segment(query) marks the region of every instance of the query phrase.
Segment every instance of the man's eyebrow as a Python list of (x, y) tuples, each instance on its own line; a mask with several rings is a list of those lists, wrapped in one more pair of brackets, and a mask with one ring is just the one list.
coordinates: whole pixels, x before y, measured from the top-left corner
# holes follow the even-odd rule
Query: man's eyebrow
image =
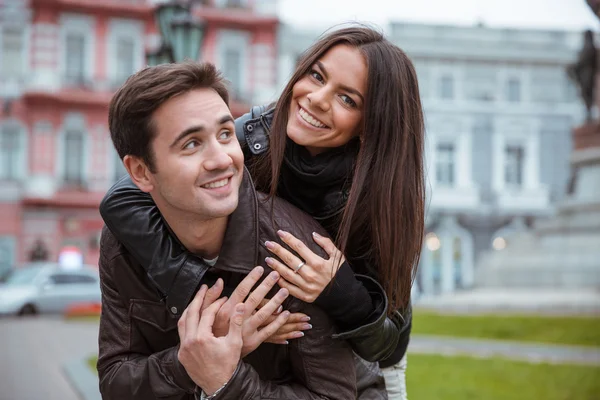
[(170, 148), (171, 148), (175, 147), (178, 143), (186, 137), (194, 133), (201, 132), (205, 130), (205, 126), (203, 125), (196, 125), (189, 127), (180, 133), (170, 146)]
[[(354, 94), (360, 98), (361, 102), (365, 103), (364, 102), (364, 98), (362, 94), (357, 90), (351, 87), (344, 85), (340, 85), (340, 88), (345, 91)], [(318, 66), (325, 78), (328, 78), (328, 74), (326, 69), (322, 62), (320, 61), (316, 61), (316, 65)]]
[[(201, 132), (205, 130), (205, 125), (195, 125), (186, 129), (180, 133), (170, 146), (170, 148), (175, 146), (182, 140), (186, 137), (197, 132)], [(223, 116), (218, 122), (218, 125), (222, 125), (229, 122), (233, 123), (235, 122), (232, 115), (228, 114)]]

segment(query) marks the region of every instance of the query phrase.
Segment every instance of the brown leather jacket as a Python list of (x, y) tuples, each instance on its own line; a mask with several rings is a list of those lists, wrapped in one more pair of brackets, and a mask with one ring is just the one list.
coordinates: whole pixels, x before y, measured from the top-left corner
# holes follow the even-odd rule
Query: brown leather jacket
[[(271, 220), (271, 202), (264, 202), (265, 195), (256, 192), (249, 176), (246, 171), (240, 191), (239, 207), (231, 216), (217, 264), (211, 268), (206, 265), (165, 267), (160, 270), (145, 271), (133, 258), (125, 247), (105, 228), (102, 233), (100, 257), (100, 271), (103, 309), (100, 323), (98, 371), (103, 399), (195, 399), (197, 388), (177, 358), (179, 339), (177, 329), (177, 320), (201, 284), (220, 276), (224, 278), (228, 291), (232, 290), (255, 265), (265, 266), (265, 275), (270, 271), (263, 261), (269, 254), (264, 246), (265, 240), (276, 240), (276, 229), (286, 229), (305, 243), (312, 244), (311, 233), (315, 231), (325, 234), (322, 228), (308, 216), (282, 200), (273, 200), (274, 219), (279, 226), (273, 227)], [(287, 310), (309, 314), (313, 327), (300, 339), (291, 340), (289, 345), (264, 344), (240, 362), (234, 375), (216, 399), (386, 399), (387, 395), (378, 367), (356, 358), (345, 341), (332, 338), (335, 328), (328, 316), (317, 307), (289, 296), (284, 305)], [(312, 250), (323, 255), (322, 249), (313, 244)]]

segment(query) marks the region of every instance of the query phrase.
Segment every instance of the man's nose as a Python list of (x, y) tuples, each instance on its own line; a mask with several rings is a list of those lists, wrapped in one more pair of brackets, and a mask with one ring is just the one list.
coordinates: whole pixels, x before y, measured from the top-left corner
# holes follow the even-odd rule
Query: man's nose
[(226, 147), (219, 143), (215, 143), (207, 150), (206, 157), (204, 163), (204, 168), (207, 170), (220, 170), (229, 168), (232, 164), (232, 159), (227, 151)]

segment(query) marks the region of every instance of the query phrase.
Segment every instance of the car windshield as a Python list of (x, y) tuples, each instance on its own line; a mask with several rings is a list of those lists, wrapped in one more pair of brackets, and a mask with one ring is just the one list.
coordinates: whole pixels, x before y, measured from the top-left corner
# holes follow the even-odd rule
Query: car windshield
[(23, 268), (13, 270), (8, 274), (4, 281), (4, 285), (11, 286), (15, 286), (32, 284), (35, 278), (38, 274), (40, 272), (40, 268)]

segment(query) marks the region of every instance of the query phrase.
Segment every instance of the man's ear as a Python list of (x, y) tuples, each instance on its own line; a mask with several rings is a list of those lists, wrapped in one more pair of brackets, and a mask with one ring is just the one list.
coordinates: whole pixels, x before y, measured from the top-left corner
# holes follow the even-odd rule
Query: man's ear
[(140, 190), (147, 193), (151, 192), (154, 188), (152, 174), (148, 167), (144, 161), (138, 157), (129, 155), (126, 155), (123, 160), (123, 163), (129, 174), (132, 180)]

